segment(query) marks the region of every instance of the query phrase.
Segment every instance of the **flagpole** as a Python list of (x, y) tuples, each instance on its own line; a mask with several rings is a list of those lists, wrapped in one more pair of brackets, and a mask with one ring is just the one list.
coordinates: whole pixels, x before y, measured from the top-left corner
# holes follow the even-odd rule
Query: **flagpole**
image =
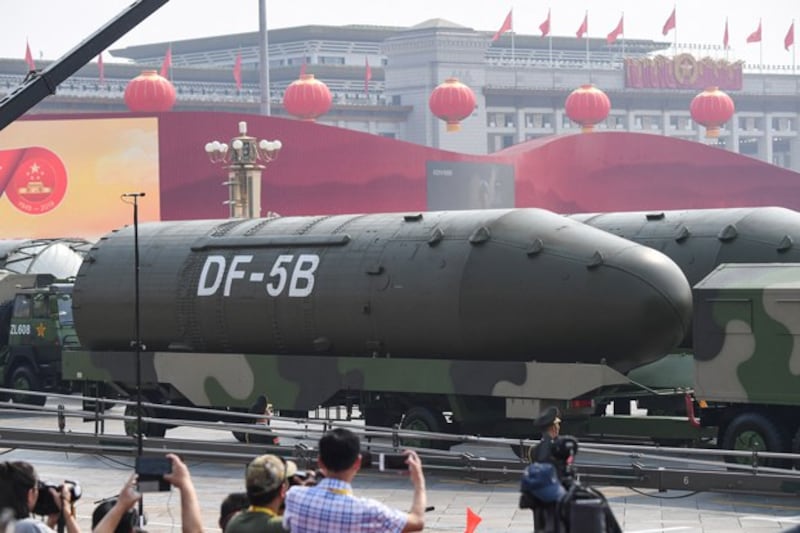
[(676, 56), (678, 53), (678, 48), (677, 25), (676, 20), (677, 22), (676, 9), (676, 4), (674, 4), (673, 7), (673, 14), (675, 14), (674, 29), (674, 52)]
[(792, 32), (792, 51), (793, 57), (792, 70), (793, 74), (795, 73), (796, 63), (796, 46), (794, 41), (795, 19), (792, 19), (792, 26), (791, 24)]
[(549, 58), (550, 68), (553, 69), (554, 67), (553, 63), (552, 46), (552, 33), (548, 32), (548, 42)]
[(589, 40), (590, 38), (588, 34), (588, 11), (587, 9), (585, 14), (586, 28), (585, 36), (586, 42), (586, 57), (587, 67), (589, 70), (589, 82), (592, 83), (592, 69), (590, 59), (590, 55)]
[[(729, 59), (729, 47), (727, 42), (723, 43), (725, 51), (725, 57), (726, 63)], [(728, 17), (726, 17), (725, 30), (725, 34), (723, 35), (727, 38), (724, 40), (728, 41), (729, 37), (728, 28), (729, 30), (728, 23)]]
[(514, 71), (514, 85), (517, 89), (517, 66), (515, 58), (515, 32), (512, 26), (511, 35), (511, 55), (512, 63)]
[(621, 15), (621, 20), (623, 23), (623, 28), (622, 49), (622, 59), (623, 67), (624, 69), (625, 53), (625, 42), (624, 21), (624, 10)]

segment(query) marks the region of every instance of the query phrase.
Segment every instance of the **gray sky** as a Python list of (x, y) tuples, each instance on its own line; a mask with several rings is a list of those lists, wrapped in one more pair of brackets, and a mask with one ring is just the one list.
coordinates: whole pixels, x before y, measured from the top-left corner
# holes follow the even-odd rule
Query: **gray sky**
[[(588, 9), (590, 37), (605, 37), (617, 24), (623, 12), (625, 19), (625, 37), (632, 39), (661, 39), (671, 42), (675, 39), (674, 31), (662, 37), (662, 28), (673, 8), (677, 9), (677, 42), (721, 45), (727, 15), (729, 21), (730, 59), (742, 59), (749, 63), (758, 63), (761, 52), (765, 64), (793, 65), (794, 50), (784, 51), (783, 41), (793, 19), (800, 19), (800, 0), (533, 0), (510, 2), (483, 0), (404, 0), (390, 5), (386, 0), (285, 0), (268, 2), (268, 28), (280, 28), (311, 24), (341, 25), (346, 24), (361, 24), (410, 26), (431, 18), (442, 18), (478, 30), (493, 32), (499, 28), (509, 10), (513, 8), (514, 29), (517, 33), (537, 35), (550, 7), (552, 11), (551, 27), (553, 35), (574, 36)], [(0, 23), (0, 57), (24, 57), (26, 37), (36, 58), (54, 59), (61, 56), (130, 4), (130, 0), (1, 0), (4, 7)], [(258, 0), (172, 0), (110, 48), (130, 45), (254, 31), (258, 29)], [(746, 37), (758, 28), (759, 18), (763, 19), (762, 43), (745, 44)], [(800, 40), (800, 28), (795, 29), (796, 41)], [(107, 55), (103, 57), (108, 63), (114, 59)], [(711, 56), (725, 57), (721, 51)]]

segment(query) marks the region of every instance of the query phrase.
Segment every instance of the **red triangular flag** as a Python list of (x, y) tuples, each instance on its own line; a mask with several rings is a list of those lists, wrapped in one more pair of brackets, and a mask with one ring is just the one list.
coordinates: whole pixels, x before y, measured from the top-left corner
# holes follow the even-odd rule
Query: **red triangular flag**
[(35, 65), (30, 48), (29, 44), (26, 39), (26, 44), (25, 61), (28, 67), (29, 71), (31, 71), (36, 70)]
[(729, 47), (729, 37), (728, 20), (726, 16), (726, 19), (723, 37), (723, 43), (724, 49), (728, 49)]
[(788, 51), (790, 47), (794, 44), (794, 21), (792, 21), (784, 40), (785, 51), (786, 50)]
[(584, 34), (588, 33), (588, 10), (585, 15), (585, 17), (581, 25), (577, 31), (576, 34), (577, 38), (582, 38)]
[(617, 26), (608, 34), (607, 39), (607, 44), (613, 44), (621, 34), (624, 34), (623, 23), (624, 25), (624, 15), (622, 15), (620, 20)]
[(676, 8), (674, 8), (671, 14), (665, 23), (662, 30), (662, 34), (665, 35), (671, 30), (676, 28)]
[(502, 25), (493, 37), (491, 41), (497, 41), (502, 34), (513, 29), (512, 14), (513, 10), (512, 8), (507, 15)]
[(480, 516), (475, 513), (468, 507), (466, 511), (467, 513), (467, 522), (466, 527), (464, 533), (473, 533), (482, 519)]
[(242, 86), (242, 61), (241, 52), (238, 52), (235, 61), (233, 69), (233, 75), (236, 85), (237, 90), (241, 90)]
[(105, 80), (104, 75), (104, 65), (102, 55), (102, 51), (99, 55), (98, 53), (97, 62), (98, 74), (99, 80), (99, 84), (103, 85)]
[(746, 42), (748, 43), (761, 42), (762, 38), (762, 31), (761, 20), (759, 20), (759, 24), (757, 29), (747, 37)]
[(160, 75), (166, 78), (169, 76), (169, 72), (171, 68), (172, 57), (171, 48), (171, 44), (168, 48), (160, 70)]
[(372, 78), (371, 68), (368, 61), (368, 56), (365, 56), (365, 76), (364, 89), (366, 94), (369, 94), (369, 83)]
[(539, 27), (540, 31), (542, 32), (542, 36), (546, 36), (550, 33), (551, 15), (550, 9), (548, 9), (548, 14), (546, 19)]

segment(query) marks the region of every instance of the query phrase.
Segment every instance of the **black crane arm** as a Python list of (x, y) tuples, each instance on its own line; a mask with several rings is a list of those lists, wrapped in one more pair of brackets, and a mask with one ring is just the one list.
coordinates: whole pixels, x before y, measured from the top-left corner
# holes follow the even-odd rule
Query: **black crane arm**
[(41, 72), (31, 71), (20, 86), (0, 100), (0, 131), (49, 95), (54, 94), (57, 86), (120, 38), (170, 0), (137, 0), (98, 30)]

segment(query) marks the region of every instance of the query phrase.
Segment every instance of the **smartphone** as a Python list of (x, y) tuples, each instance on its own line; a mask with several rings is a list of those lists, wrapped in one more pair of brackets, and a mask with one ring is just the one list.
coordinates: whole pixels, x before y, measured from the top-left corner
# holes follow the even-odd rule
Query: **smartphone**
[(393, 454), (379, 453), (378, 466), (380, 471), (389, 470), (406, 470), (408, 467), (405, 456), (401, 454)]
[(163, 478), (164, 474), (168, 474), (172, 472), (172, 463), (167, 457), (149, 457), (141, 456), (136, 458), (135, 467), (135, 471), (138, 476), (138, 491), (143, 492), (170, 491), (172, 485)]

